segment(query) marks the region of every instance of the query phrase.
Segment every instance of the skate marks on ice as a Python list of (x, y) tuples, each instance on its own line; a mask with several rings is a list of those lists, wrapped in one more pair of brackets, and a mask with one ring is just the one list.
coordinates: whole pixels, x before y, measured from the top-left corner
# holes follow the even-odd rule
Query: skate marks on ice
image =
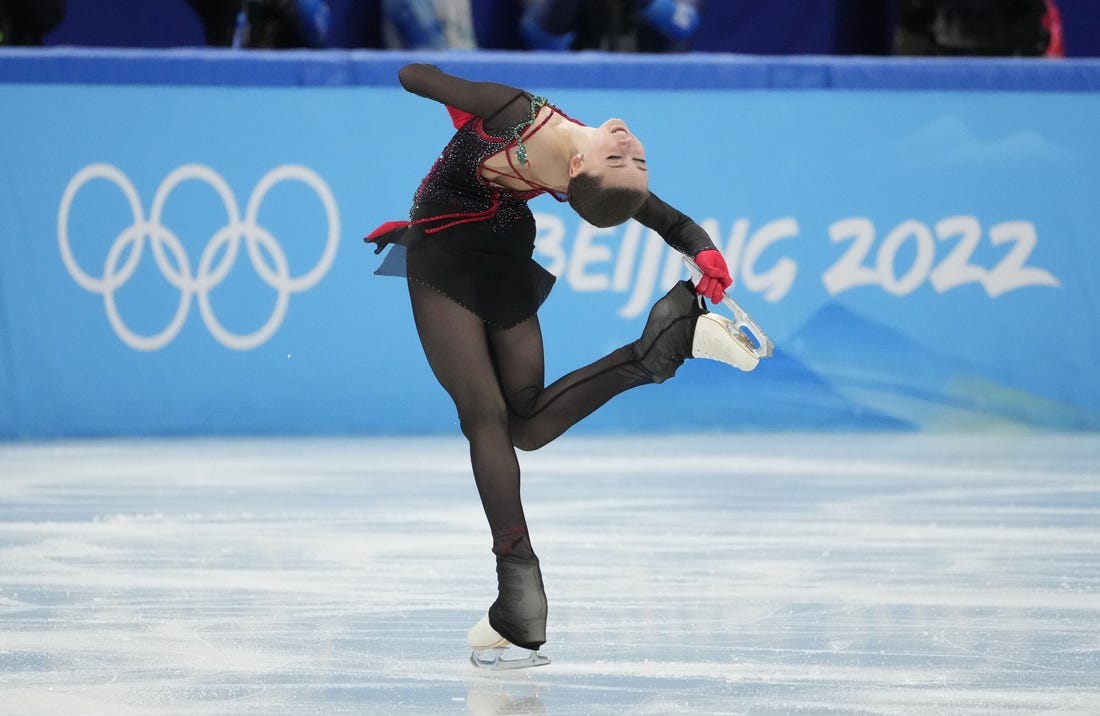
[(1100, 437), (1022, 436), (1003, 437), (736, 435), (727, 437), (573, 438), (522, 458), (527, 509), (550, 598), (546, 668), (485, 673), (469, 665), (466, 632), (495, 596), (493, 563), (462, 443), (456, 439), (102, 442), (0, 445), (0, 690), (4, 713), (452, 714), (1023, 713), (1100, 713)]

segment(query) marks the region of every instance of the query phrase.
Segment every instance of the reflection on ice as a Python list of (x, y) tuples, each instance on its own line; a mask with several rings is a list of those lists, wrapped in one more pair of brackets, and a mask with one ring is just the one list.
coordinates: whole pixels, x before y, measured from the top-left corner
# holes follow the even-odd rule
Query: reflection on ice
[(726, 437), (575, 438), (522, 457), (528, 513), (550, 600), (546, 668), (486, 675), (469, 665), (466, 632), (495, 596), (492, 554), (461, 441), (451, 439), (92, 442), (0, 445), (0, 682), (5, 714), (76, 713), (530, 714), (951, 713), (1100, 712), (1100, 436), (735, 435)]

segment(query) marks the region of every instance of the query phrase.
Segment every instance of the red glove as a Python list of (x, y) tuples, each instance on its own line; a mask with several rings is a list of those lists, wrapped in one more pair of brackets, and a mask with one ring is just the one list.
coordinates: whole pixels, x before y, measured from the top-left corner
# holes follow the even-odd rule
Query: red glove
[(703, 274), (696, 287), (697, 293), (706, 297), (716, 304), (722, 300), (725, 289), (732, 285), (733, 281), (723, 257), (717, 249), (708, 249), (700, 252), (694, 257), (695, 264), (702, 270)]

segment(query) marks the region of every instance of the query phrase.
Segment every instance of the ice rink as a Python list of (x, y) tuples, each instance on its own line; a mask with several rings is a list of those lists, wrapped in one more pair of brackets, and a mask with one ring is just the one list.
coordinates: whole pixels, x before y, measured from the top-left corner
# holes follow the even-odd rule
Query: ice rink
[(494, 561), (462, 440), (449, 438), (117, 441), (0, 443), (0, 714), (531, 714), (1100, 714), (1100, 435), (734, 435), (565, 438), (538, 453), (522, 454), (525, 500), (550, 602), (546, 667), (507, 673), (484, 673), (469, 664), (465, 634), (495, 597)]

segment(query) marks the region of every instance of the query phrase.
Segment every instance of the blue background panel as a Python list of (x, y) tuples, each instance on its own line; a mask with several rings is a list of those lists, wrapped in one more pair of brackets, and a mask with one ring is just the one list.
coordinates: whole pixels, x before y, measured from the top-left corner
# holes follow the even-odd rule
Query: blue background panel
[[(399, 89), (391, 73), (405, 56), (365, 53), (241, 57), (195, 50), (185, 57), (123, 53), (7, 53), (0, 58), (0, 97), (19, 110), (0, 119), (0, 435), (8, 438), (89, 435), (451, 432), (458, 429), (453, 407), (431, 376), (416, 341), (402, 281), (371, 275), (379, 260), (360, 239), (382, 221), (404, 217), (414, 188), (452, 132), (445, 110)], [(973, 60), (952, 65), (830, 60), (686, 59), (663, 70), (686, 79), (680, 89), (656, 81), (644, 60), (600, 64), (632, 79), (615, 88), (574, 72), (582, 58), (543, 59), (529, 86), (587, 124), (621, 115), (646, 142), (654, 191), (699, 221), (723, 248), (735, 277), (734, 295), (777, 342), (777, 354), (749, 375), (705, 360), (688, 362), (675, 380), (622, 395), (577, 430), (1094, 429), (1100, 426), (1100, 381), (1093, 367), (1100, 340), (1096, 326), (1100, 166), (1098, 71), (1090, 61), (1057, 65), (1065, 84), (1054, 92), (1041, 76), (1052, 64)], [(542, 316), (551, 378), (636, 338), (651, 304), (684, 272), (674, 253), (636, 224), (595, 231), (548, 197), (533, 201), (539, 224), (538, 259), (560, 277)], [(429, 58), (450, 70), (518, 82), (532, 58), (440, 55)], [(858, 65), (863, 84), (838, 82)], [(167, 60), (178, 78), (155, 82)], [(729, 86), (714, 86), (716, 65)]]

